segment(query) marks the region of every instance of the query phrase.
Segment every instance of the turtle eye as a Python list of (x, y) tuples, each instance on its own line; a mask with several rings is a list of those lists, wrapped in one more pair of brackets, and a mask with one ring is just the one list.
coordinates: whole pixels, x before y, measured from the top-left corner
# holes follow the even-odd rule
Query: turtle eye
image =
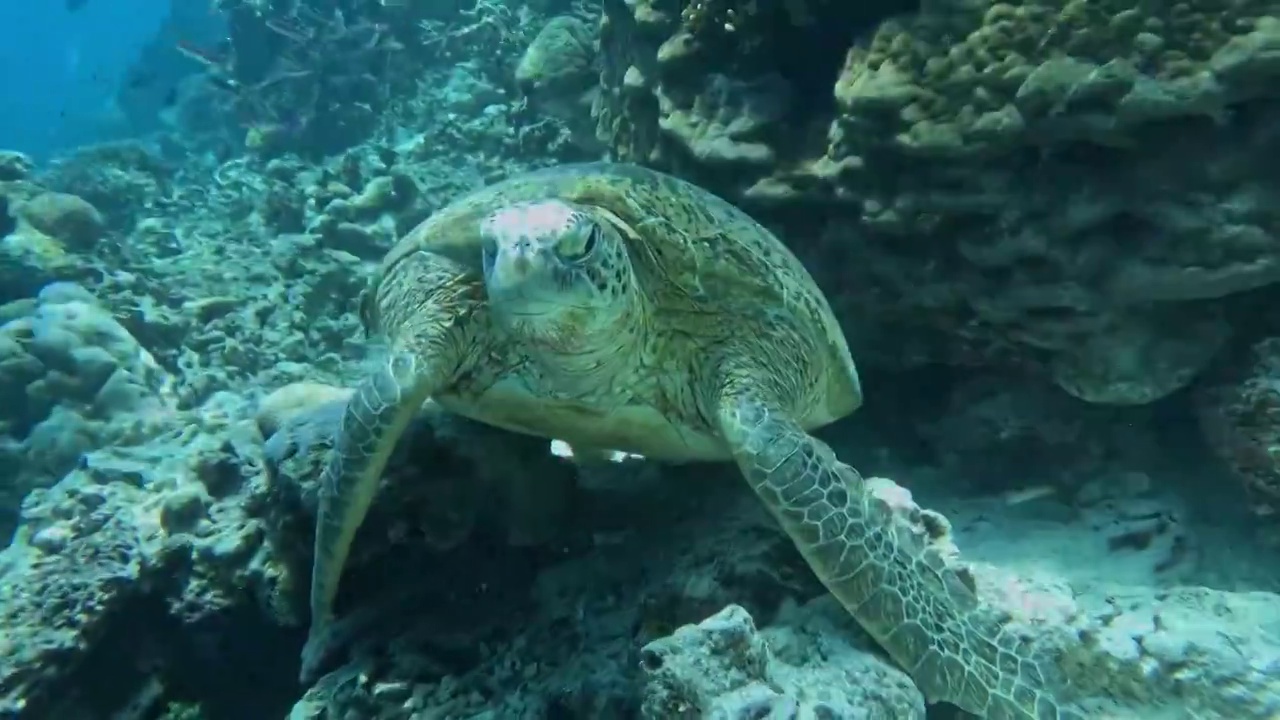
[(592, 223), (585, 233), (580, 231), (567, 235), (558, 248), (562, 256), (567, 260), (574, 262), (580, 262), (589, 256), (597, 246), (602, 232), (598, 224)]

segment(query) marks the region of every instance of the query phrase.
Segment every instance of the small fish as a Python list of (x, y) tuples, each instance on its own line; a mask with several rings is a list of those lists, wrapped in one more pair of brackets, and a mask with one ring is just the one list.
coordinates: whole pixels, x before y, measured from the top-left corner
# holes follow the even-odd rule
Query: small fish
[(241, 88), (240, 83), (233, 78), (227, 76), (227, 55), (220, 44), (213, 50), (202, 48), (184, 40), (178, 40), (174, 45), (175, 49), (184, 56), (204, 66), (208, 69), (207, 79), (214, 87), (231, 92), (238, 92)]
[(68, 12), (75, 12), (83, 8), (87, 4), (87, 0), (65, 0), (65, 6)]
[(216, 68), (221, 66), (224, 59), (220, 54), (215, 51), (211, 51), (204, 49), (184, 40), (180, 40), (175, 43), (175, 49), (180, 53), (190, 59), (207, 66)]
[(1023, 489), (1010, 491), (1002, 494), (1002, 497), (1006, 505), (1011, 506), (1018, 505), (1052, 495), (1056, 493), (1056, 488), (1048, 485), (1039, 485)]
[(224, 77), (215, 73), (206, 77), (207, 82), (215, 88), (221, 90), (232, 93), (238, 93), (241, 89), (241, 85), (233, 79)]
[(304, 27), (286, 18), (269, 18), (264, 22), (267, 28), (286, 38), (298, 43), (305, 43), (312, 40), (312, 34)]

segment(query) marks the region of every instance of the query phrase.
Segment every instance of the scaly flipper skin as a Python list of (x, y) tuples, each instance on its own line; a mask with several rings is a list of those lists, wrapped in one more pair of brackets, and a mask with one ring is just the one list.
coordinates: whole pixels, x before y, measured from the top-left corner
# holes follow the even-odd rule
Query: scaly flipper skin
[(360, 383), (345, 408), (336, 442), (321, 477), (310, 599), (311, 625), (307, 648), (304, 652), (303, 677), (311, 675), (320, 661), (331, 618), (332, 606), (354, 535), (364, 520), (377, 489), (381, 475), (397, 441), (427, 398), (441, 383), (441, 378), (423, 367), (423, 362), (409, 352), (398, 352), (391, 355)]
[(896, 530), (890, 507), (869, 492), (857, 470), (840, 462), (831, 449), (769, 403), (743, 393), (723, 400), (719, 414), (722, 431), (747, 482), (768, 507), (826, 587), (914, 680), (930, 702), (946, 701), (988, 720), (1078, 720), (1083, 716), (1058, 704), (1052, 697), (1046, 668), (1016, 650), (1017, 639), (1004, 630), (991, 608), (984, 607), (964, 582), (916, 538)]
[[(400, 329), (388, 355), (358, 385), (343, 412), (341, 427), (321, 477), (310, 598), (311, 626), (300, 672), (304, 681), (312, 679), (319, 668), (331, 628), (333, 603), (352, 541), (365, 518), (386, 465), (401, 435), (428, 398), (450, 385), (466, 367), (466, 357), (480, 345), (467, 341), (466, 328), (477, 304), (475, 285), (467, 280), (465, 269), (450, 259), (426, 253), (416, 253), (402, 259), (405, 271), (380, 284), (371, 298), (370, 322), (375, 328), (390, 320)], [(384, 302), (385, 298), (400, 299), (407, 297), (416, 300), (410, 307)]]

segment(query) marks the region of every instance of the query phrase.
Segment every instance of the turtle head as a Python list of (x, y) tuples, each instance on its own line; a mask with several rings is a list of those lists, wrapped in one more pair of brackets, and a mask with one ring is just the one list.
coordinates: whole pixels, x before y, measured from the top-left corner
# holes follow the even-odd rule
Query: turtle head
[(482, 222), (483, 272), (490, 306), (497, 321), (529, 343), (551, 352), (586, 355), (626, 345), (622, 340), (638, 328), (639, 312), (638, 294), (630, 257), (619, 220), (603, 209), (556, 200), (547, 200), (509, 205), (491, 214)]

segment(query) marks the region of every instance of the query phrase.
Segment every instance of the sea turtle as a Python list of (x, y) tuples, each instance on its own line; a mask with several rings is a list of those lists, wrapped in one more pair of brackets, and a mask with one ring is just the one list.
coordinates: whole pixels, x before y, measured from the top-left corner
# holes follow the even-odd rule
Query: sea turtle
[(384, 335), (389, 353), (356, 387), (322, 477), (311, 594), (312, 638), (324, 636), (351, 541), (369, 506), (390, 452), (408, 422), (429, 396), (451, 411), (504, 429), (566, 442), (577, 456), (602, 457), (620, 451), (663, 462), (733, 460), (827, 588), (914, 679), (930, 701), (946, 701), (987, 718), (1074, 718), (1051, 697), (1048, 664), (1032, 659), (963, 580), (913, 538), (897, 530), (890, 507), (870, 493), (860, 475), (808, 432), (852, 413), (862, 402), (862, 388), (846, 339), (827, 301), (798, 259), (775, 236), (738, 208), (694, 185), (652, 170), (620, 163), (571, 164), (517, 175), (464, 196), (427, 218), (389, 252), (364, 297), (362, 315), (370, 330)]

